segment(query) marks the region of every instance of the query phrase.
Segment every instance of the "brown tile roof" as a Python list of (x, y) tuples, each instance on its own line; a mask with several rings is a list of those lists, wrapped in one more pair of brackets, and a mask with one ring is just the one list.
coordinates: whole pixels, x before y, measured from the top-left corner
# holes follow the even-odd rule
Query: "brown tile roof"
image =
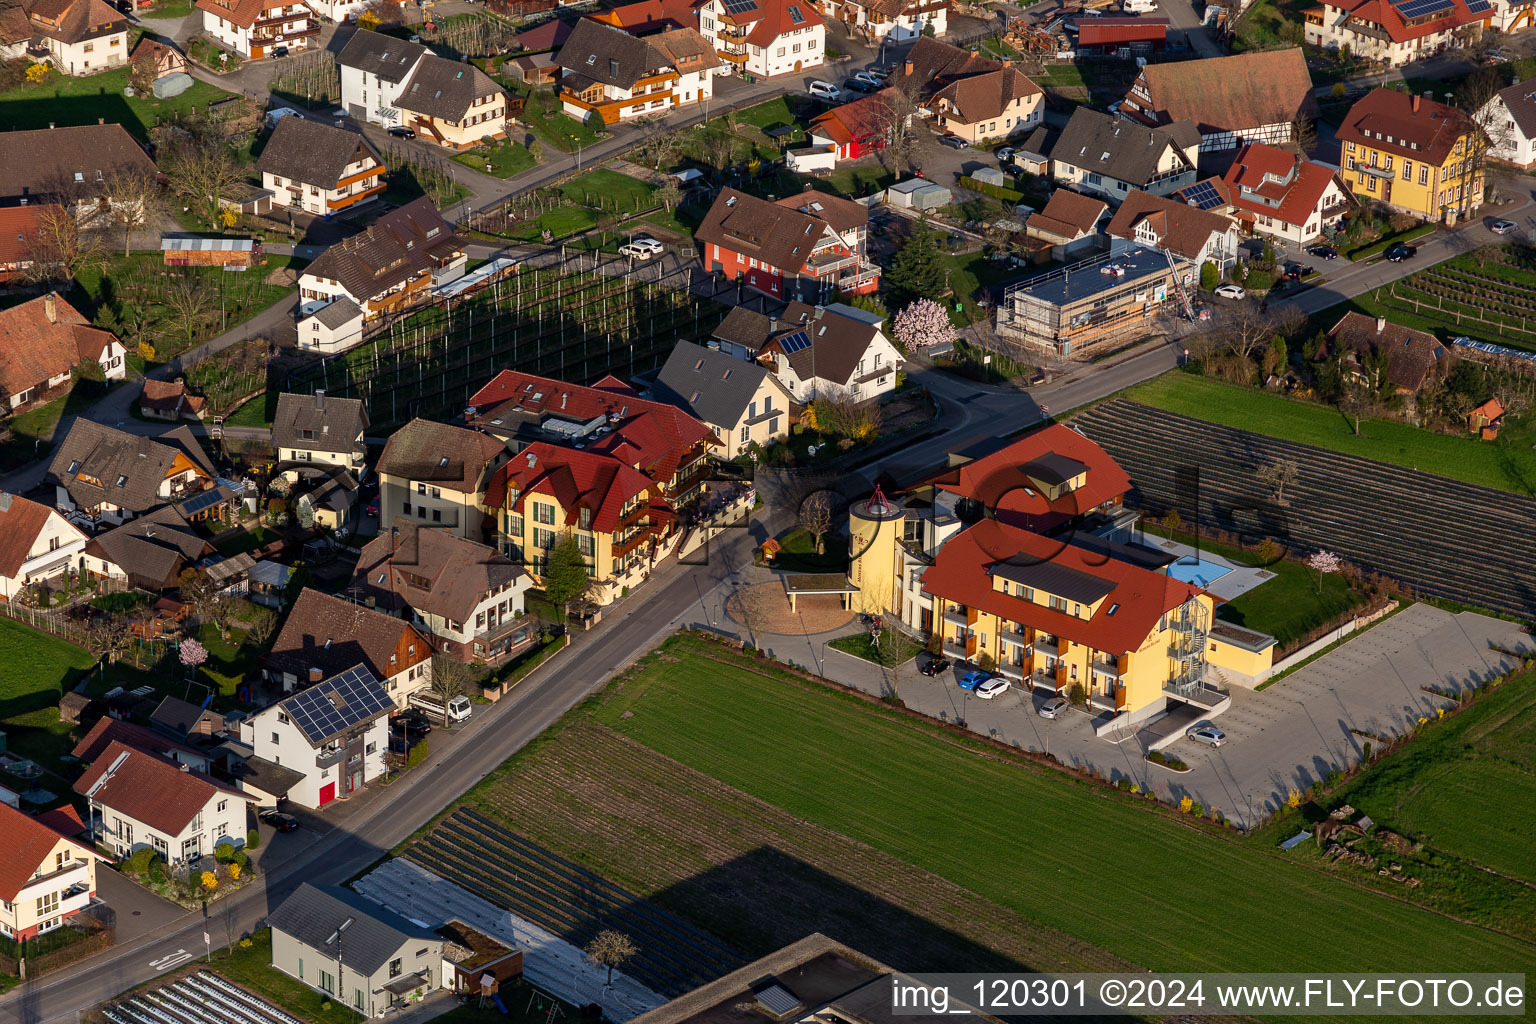
[(487, 465), (505, 451), (502, 443), (484, 434), (464, 428), (417, 418), (396, 431), (387, 442), (378, 464), (377, 472), (406, 480), (427, 481), (465, 493), (475, 493), (483, 489)]
[(800, 302), (790, 302), (775, 319), (739, 306), (732, 309), (715, 333), (716, 337), (752, 348), (760, 355), (782, 352), (781, 340), (800, 331), (806, 334), (812, 343), (787, 355), (789, 363), (801, 379), (819, 378), (841, 384), (847, 384), (855, 374), (858, 363), (880, 331), (878, 326), (823, 309), (818, 320), (816, 308)]
[(868, 225), (868, 207), (850, 199), (813, 189), (776, 200), (777, 205), (791, 209), (825, 222), (840, 234)]
[(35, 0), (28, 13), (34, 29), (38, 35), (73, 44), (113, 34), (126, 32), (128, 25), (127, 18), (102, 0)]
[[(666, 29), (698, 25), (699, 16), (695, 8), (702, 4), (702, 0), (639, 0), (591, 15), (593, 19), (615, 25), (635, 35), (649, 35)], [(525, 49), (537, 49), (536, 41), (545, 46), (558, 46), (568, 37), (571, 26), (567, 23), (555, 21), (553, 25), (565, 25), (566, 33), (553, 43), (543, 42), (545, 36), (536, 36), (533, 42), (524, 41)], [(530, 29), (516, 37), (522, 41), (540, 30)]]
[(695, 27), (683, 27), (664, 31), (650, 37), (650, 42), (671, 60), (672, 65), (681, 73), (689, 73), (719, 67), (725, 63), (708, 41)]
[(338, 63), (391, 83), (399, 83), (408, 76), (420, 57), (430, 52), (425, 46), (378, 32), (359, 28), (348, 39), (337, 57)]
[(31, 549), (52, 513), (48, 507), (19, 496), (7, 492), (0, 495), (0, 577), (16, 578)]
[[(196, 0), (194, 7), (249, 30), (269, 8), (280, 6), (278, 0)], [(281, 6), (298, 5), (308, 7), (311, 16), (318, 18), (318, 13), (303, 0), (281, 0)]]
[(328, 189), (335, 188), (348, 165), (370, 157), (378, 164), (383, 162), (378, 150), (360, 133), (299, 117), (285, 117), (278, 121), (257, 162), (257, 170), (306, 184), (316, 184)]
[(337, 280), (350, 297), (360, 304), (402, 285), (418, 274), (431, 269), (434, 259), (458, 250), (462, 243), (428, 197), (423, 196), (380, 217), (365, 230), (325, 249), (303, 272), (301, 276)]
[(898, 79), (902, 76), (918, 83), (920, 94), (930, 94), (957, 78), (1000, 70), (1002, 66), (1001, 62), (927, 36), (918, 39), (909, 51), (892, 84), (899, 84)]
[(139, 403), (141, 409), (180, 414), (184, 413), (200, 414), (205, 405), (205, 399), (201, 396), (189, 394), (182, 380), (168, 381), (151, 378), (145, 378)]
[(80, 849), (96, 857), (94, 851), (41, 820), (33, 817), (4, 803), (0, 803), (0, 835), (5, 836), (5, 842), (0, 844), (0, 898), (13, 902), (41, 867), (51, 871), (53, 865), (43, 863), (62, 838), (68, 840)]
[(465, 539), (440, 529), (424, 528), (408, 521), (400, 522), (397, 535), (382, 533), (363, 548), (354, 570), (353, 585), (376, 599), (379, 607), (390, 611), (407, 607), (421, 613), (434, 614), (465, 623), (471, 622), (475, 608), (489, 592), (512, 584), (527, 575), (525, 571), (490, 546)]
[(75, 182), (94, 182), (119, 171), (157, 174), (158, 170), (140, 146), (119, 123), (0, 132), (0, 199), (28, 198), (33, 199), (69, 192)]
[[(826, 220), (783, 204), (778, 204), (729, 188), (723, 188), (694, 235), (699, 242), (717, 244), (726, 249), (756, 258), (788, 274), (798, 273), (810, 257), (813, 247), (832, 229)], [(790, 197), (793, 203), (808, 206), (811, 199), (798, 196)]]
[[(463, 120), (477, 101), (503, 94), (502, 88), (474, 64), (452, 61), (428, 52), (422, 57), (409, 79), (401, 87), (394, 104), (404, 110), (452, 122)], [(495, 130), (496, 124), (487, 122), (486, 133)]]
[(178, 836), (198, 813), (215, 797), (227, 795), (246, 800), (254, 799), (249, 795), (221, 784), (203, 773), (189, 770), (166, 758), (113, 741), (107, 745), (74, 786), (75, 791), (118, 813), (128, 816), (170, 837)]
[[(312, 668), (318, 668), (327, 679), (361, 663), (381, 682), (431, 657), (431, 647), (427, 639), (407, 622), (379, 611), (310, 589), (304, 589), (295, 602), (266, 662), (269, 670), (292, 674), (304, 684)], [(409, 646), (415, 644), (415, 654), (409, 653)]]
[(1417, 392), (1432, 373), (1443, 375), (1449, 371), (1452, 358), (1445, 346), (1432, 334), (1373, 318), (1358, 312), (1349, 312), (1328, 332), (1318, 357), (1323, 359), (1348, 347), (1357, 364), (1369, 353), (1386, 353), (1388, 360), (1386, 376), (1393, 386), (1409, 392)]
[(1224, 234), (1236, 223), (1232, 219), (1167, 198), (1136, 190), (1129, 193), (1106, 227), (1106, 233), (1113, 237), (1130, 240), (1135, 239), (1137, 226), (1151, 217), (1159, 247), (1189, 259), (1197, 259), (1213, 233)]
[[(192, 432), (184, 424), (162, 434), (156, 439), (130, 434), (81, 417), (76, 419), (59, 447), (44, 480), (65, 488), (73, 500), (84, 507), (95, 507), (105, 501), (138, 514), (166, 503), (157, 492), (179, 455), (186, 457), (210, 482), (215, 476), (215, 469)], [(76, 464), (75, 473), (68, 469)]]
[(176, 586), (179, 575), (190, 564), (213, 553), (212, 545), (191, 528), (174, 506), (165, 505), (150, 512), (135, 517), (122, 525), (94, 536), (86, 544), (86, 553), (117, 566), (125, 572), (132, 586), (156, 592)]
[[(370, 424), (362, 400), (338, 398), (321, 394), (311, 395), (285, 393), (279, 396), (272, 429), (272, 442), (275, 447), (346, 453), (352, 452), (359, 442), (358, 438)], [(308, 437), (301, 436), (301, 432), (308, 432)]]
[(1046, 205), (1037, 213), (1030, 216), (1026, 225), (1032, 230), (1038, 229), (1063, 238), (1074, 239), (1091, 232), (1108, 207), (1106, 202), (1063, 188), (1058, 188), (1052, 194)]
[(208, 759), (207, 754), (185, 744), (178, 742), (150, 729), (107, 716), (100, 718), (73, 750), (73, 755), (89, 765), (95, 763), (104, 750), (114, 742), (130, 747), (176, 759), (177, 751), (195, 755), (201, 759)]
[(1148, 64), (1140, 70), (1140, 79), (1151, 95), (1149, 123), (1165, 124), (1182, 120), (1193, 120), (1203, 134), (1254, 128), (1318, 116), (1312, 83), (1301, 48), (1293, 48), (1187, 61)]
[(1043, 96), (1043, 90), (1016, 68), (1009, 67), (997, 71), (975, 75), (952, 82), (934, 94), (933, 101), (947, 100), (954, 110), (955, 119), (967, 124), (974, 124), (1001, 116), (1015, 101), (1038, 95)]
[(33, 28), (24, 10), (18, 3), (14, 5), (0, 5), (0, 45), (4, 45), (28, 42), (34, 37)]
[(641, 79), (658, 74), (670, 64), (668, 58), (646, 38), (634, 36), (623, 29), (591, 19), (582, 19), (575, 26), (556, 56), (556, 64), (581, 79), (628, 89)]
[(89, 321), (55, 291), (0, 312), (0, 394), (13, 395), (47, 382), (51, 378), (67, 372), (86, 358), (99, 358), (105, 345), (116, 339), (109, 333), (92, 327)]
[(1353, 142), (1367, 147), (1440, 166), (1451, 158), (1456, 140), (1473, 127), (1469, 115), (1457, 108), (1392, 89), (1376, 88), (1352, 105), (1336, 133), (1340, 142)]

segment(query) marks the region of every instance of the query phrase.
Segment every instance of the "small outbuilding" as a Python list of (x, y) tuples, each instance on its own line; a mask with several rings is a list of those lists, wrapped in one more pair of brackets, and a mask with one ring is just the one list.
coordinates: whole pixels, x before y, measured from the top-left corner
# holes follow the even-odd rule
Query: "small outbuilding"
[(161, 244), (165, 266), (218, 266), (226, 270), (243, 271), (261, 262), (261, 244), (253, 239), (208, 238), (177, 236), (163, 236)]

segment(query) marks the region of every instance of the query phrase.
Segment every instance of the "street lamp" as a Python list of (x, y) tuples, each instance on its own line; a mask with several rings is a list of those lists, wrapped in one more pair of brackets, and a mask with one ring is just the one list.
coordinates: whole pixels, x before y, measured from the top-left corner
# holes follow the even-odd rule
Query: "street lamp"
[(337, 993), (344, 1006), (347, 1005), (344, 987), (343, 976), (342, 949), (342, 935), (354, 922), (354, 918), (348, 917), (343, 921), (326, 941), (326, 945), (336, 944), (337, 980)]

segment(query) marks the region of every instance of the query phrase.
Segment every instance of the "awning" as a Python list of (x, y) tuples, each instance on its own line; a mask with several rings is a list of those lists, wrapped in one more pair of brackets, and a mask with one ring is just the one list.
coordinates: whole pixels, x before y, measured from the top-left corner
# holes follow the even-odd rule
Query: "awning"
[(417, 972), (392, 980), (384, 985), (384, 990), (393, 995), (405, 995), (417, 989), (428, 985), (430, 981), (425, 972)]

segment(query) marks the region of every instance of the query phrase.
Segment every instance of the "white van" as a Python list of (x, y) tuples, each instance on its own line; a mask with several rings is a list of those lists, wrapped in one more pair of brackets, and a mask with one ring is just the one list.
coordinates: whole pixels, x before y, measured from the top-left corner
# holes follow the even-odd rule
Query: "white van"
[(1134, 14), (1156, 13), (1159, 9), (1158, 0), (1122, 0), (1122, 9), (1125, 13)]
[(423, 689), (412, 693), (408, 700), (409, 706), (420, 710), (445, 722), (465, 722), (471, 717), (472, 708), (468, 699), (462, 695), (453, 696), (445, 705), (442, 696), (430, 690)]

